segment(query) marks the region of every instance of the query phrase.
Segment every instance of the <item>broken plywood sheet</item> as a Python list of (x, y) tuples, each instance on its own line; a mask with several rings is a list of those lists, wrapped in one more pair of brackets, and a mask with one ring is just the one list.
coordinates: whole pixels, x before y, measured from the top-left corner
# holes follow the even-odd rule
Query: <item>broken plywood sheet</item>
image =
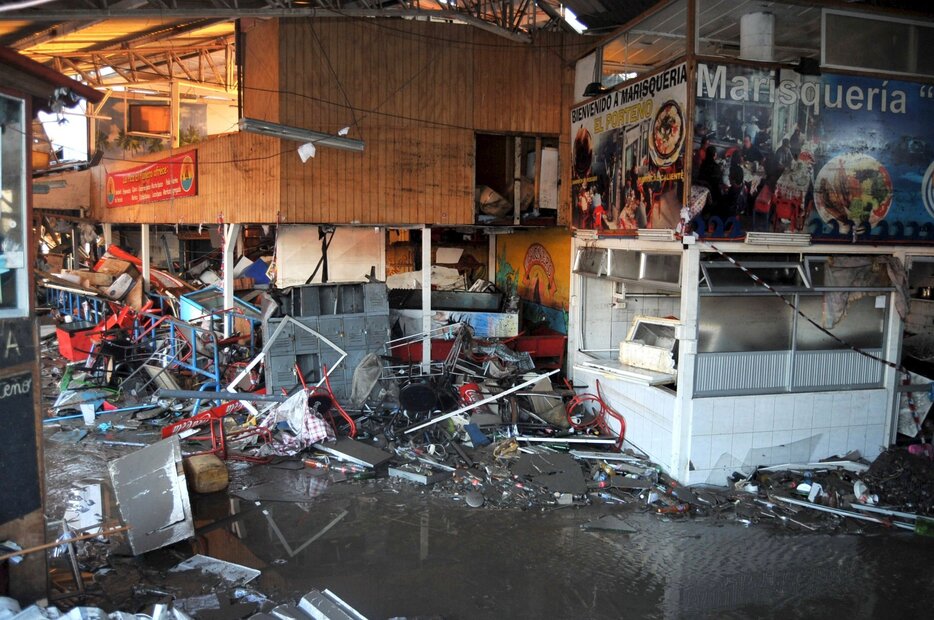
[(137, 555), (189, 538), (194, 534), (193, 523), (178, 437), (173, 436), (113, 461), (107, 464), (122, 519), (129, 526), (128, 539), (132, 552)]
[(534, 483), (544, 487), (553, 492), (568, 493), (575, 495), (586, 493), (587, 487), (581, 468), (574, 458), (567, 454), (549, 453), (542, 454), (523, 454), (514, 467), (512, 473), (518, 476), (524, 476), (530, 478)]

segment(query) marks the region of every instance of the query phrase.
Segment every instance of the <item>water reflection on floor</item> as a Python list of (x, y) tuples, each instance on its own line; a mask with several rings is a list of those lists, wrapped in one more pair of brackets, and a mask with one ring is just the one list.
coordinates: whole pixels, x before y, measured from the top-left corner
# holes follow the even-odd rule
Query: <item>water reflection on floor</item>
[[(262, 570), (262, 575), (249, 586), (278, 602), (293, 601), (312, 588), (329, 588), (370, 618), (427, 616), (446, 618), (808, 618), (833, 615), (840, 618), (927, 617), (934, 594), (934, 540), (900, 532), (876, 536), (792, 534), (763, 525), (749, 527), (716, 521), (664, 521), (634, 505), (574, 507), (527, 510), (472, 509), (449, 494), (399, 482), (347, 482), (328, 485), (307, 468), (234, 465), (230, 492), (192, 497), (197, 536), (194, 543), (182, 543), (128, 562), (116, 562), (106, 589), (117, 609), (144, 603), (137, 580), (164, 577), (163, 570), (197, 552)], [(47, 444), (50, 519), (58, 518), (68, 487), (78, 479), (106, 480), (106, 461), (133, 448), (103, 451), (86, 442), (65, 449)], [(607, 513), (620, 514), (635, 531), (630, 534), (583, 530), (580, 525)], [(186, 584), (203, 594), (212, 584)], [(137, 571), (121, 578), (124, 568)]]
[[(330, 588), (371, 618), (423, 615), (448, 618), (795, 617), (836, 614), (851, 618), (921, 615), (934, 597), (931, 564), (934, 542), (908, 533), (872, 537), (786, 534), (763, 526), (746, 528), (730, 523), (660, 521), (657, 516), (630, 509), (599, 506), (529, 511), (472, 509), (460, 502), (413, 487), (387, 488), (371, 483), (336, 485), (309, 504), (243, 500), (218, 496), (213, 511), (240, 512), (240, 518), (202, 535), (203, 553), (263, 570), (257, 589), (298, 595), (312, 588)], [(582, 531), (581, 524), (609, 511), (623, 515), (636, 533)], [(206, 504), (196, 503), (199, 521)]]

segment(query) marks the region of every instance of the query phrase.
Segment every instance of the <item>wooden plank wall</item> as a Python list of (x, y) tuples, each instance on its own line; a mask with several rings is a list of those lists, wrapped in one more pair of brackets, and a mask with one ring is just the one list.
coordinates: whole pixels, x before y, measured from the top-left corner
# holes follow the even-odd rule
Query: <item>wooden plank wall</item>
[(472, 27), (391, 19), (243, 20), (243, 115), (333, 134), (350, 126), (349, 136), (366, 142), (363, 154), (319, 147), (315, 158), (302, 165), (296, 151), (299, 143), (245, 133), (210, 138), (197, 146), (199, 161), (199, 196), (145, 205), (108, 209), (104, 200), (105, 171), (124, 169), (168, 156), (168, 152), (128, 158), (133, 161), (106, 161), (91, 173), (91, 215), (103, 222), (206, 223), (218, 221), (253, 223), (414, 224), (461, 225), (474, 223), (475, 132), (560, 136), (561, 180), (559, 223), (566, 221), (569, 194), (564, 162), (569, 161), (569, 108), (572, 102), (573, 62), (583, 43), (578, 38), (558, 33), (540, 33), (532, 45), (519, 44)]
[(279, 122), (279, 110), (280, 102), (278, 26), (278, 20), (243, 19), (240, 26), (242, 44), (239, 51), (242, 55), (243, 73), (243, 82), (240, 86), (244, 89), (243, 106), (243, 116), (273, 122)]
[[(155, 154), (133, 156), (130, 161), (105, 159), (102, 164), (93, 169), (90, 184), (92, 217), (102, 222), (121, 223), (185, 223), (189, 224), (216, 223), (221, 217), (226, 222), (261, 223), (275, 223), (280, 201), (280, 160), (295, 153), (291, 148), (285, 154), (282, 149), (290, 144), (265, 136), (242, 132), (209, 138), (201, 143)], [(175, 152), (184, 152), (192, 149), (198, 150), (198, 195), (155, 203), (115, 208), (107, 208), (104, 196), (107, 172), (122, 170), (164, 158)]]
[[(399, 20), (281, 20), (279, 24), (281, 109), (280, 122), (332, 134), (349, 125), (349, 136), (366, 142), (363, 154), (320, 147), (315, 158), (302, 165), (297, 155), (282, 158), (282, 221), (345, 224), (421, 224), (457, 225), (473, 223), (475, 132), (536, 134), (558, 136), (568, 131), (568, 102), (562, 87), (566, 73), (572, 73), (574, 47), (563, 47), (564, 34), (542, 35), (529, 47), (470, 27)], [(244, 98), (252, 96), (248, 83)]]
[[(86, 170), (74, 171), (48, 174), (33, 180), (33, 208), (38, 209), (89, 209), (91, 170)], [(35, 187), (45, 185), (49, 188), (43, 193), (36, 192)]]

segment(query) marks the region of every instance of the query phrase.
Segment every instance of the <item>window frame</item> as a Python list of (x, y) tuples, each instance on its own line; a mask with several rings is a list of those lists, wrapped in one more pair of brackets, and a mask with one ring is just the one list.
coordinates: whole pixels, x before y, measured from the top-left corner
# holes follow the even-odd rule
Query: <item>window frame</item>
[[(0, 98), (12, 101), (19, 106), (19, 119), (22, 129), (7, 129), (0, 137), (0, 141), (11, 139), (19, 141), (20, 156), (19, 161), (6, 162), (3, 156), (2, 148), (0, 148), (0, 195), (2, 195), (3, 187), (2, 171), (4, 166), (10, 165), (18, 167), (20, 173), (18, 183), (19, 196), (18, 205), (13, 205), (13, 217), (18, 217), (18, 224), (21, 228), (22, 240), (21, 238), (22, 249), (18, 252), (21, 265), (6, 268), (14, 272), (16, 301), (14, 306), (0, 308), (0, 319), (22, 318), (30, 315), (29, 266), (29, 246), (30, 240), (28, 214), (29, 207), (28, 200), (29, 167), (28, 162), (30, 144), (27, 140), (29, 131), (27, 100), (0, 90)], [(6, 255), (0, 248), (0, 256)]]

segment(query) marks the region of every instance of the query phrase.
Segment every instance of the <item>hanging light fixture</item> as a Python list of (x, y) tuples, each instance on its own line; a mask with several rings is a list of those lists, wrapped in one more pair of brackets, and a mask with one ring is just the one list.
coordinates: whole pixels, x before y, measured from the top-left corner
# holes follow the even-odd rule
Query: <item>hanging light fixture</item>
[(285, 125), (249, 118), (241, 118), (238, 123), (240, 130), (265, 135), (291, 140), (303, 143), (311, 143), (316, 146), (323, 146), (358, 152), (362, 152), (364, 148), (364, 141), (345, 137), (341, 135), (335, 135), (318, 132), (297, 127)]

